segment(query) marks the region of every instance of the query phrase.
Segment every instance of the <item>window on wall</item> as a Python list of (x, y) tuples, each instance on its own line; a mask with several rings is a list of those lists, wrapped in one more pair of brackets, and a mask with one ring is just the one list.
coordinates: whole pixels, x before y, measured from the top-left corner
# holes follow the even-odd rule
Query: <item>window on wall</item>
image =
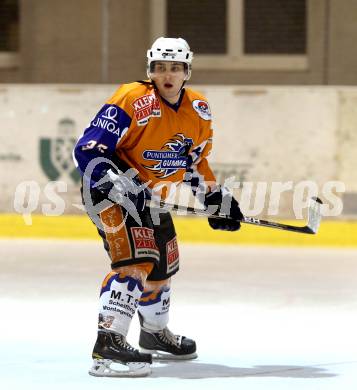
[(198, 1), (186, 0), (167, 0), (166, 11), (166, 35), (173, 37), (181, 36), (187, 40), (194, 51), (198, 54), (227, 54), (227, 25), (226, 21), (227, 9), (227, 0), (202, 0)]
[(16, 65), (18, 58), (17, 54), (19, 50), (19, 0), (0, 0), (0, 66), (6, 67)]
[(249, 54), (281, 54), (285, 55), (306, 54), (306, 0), (244, 0), (244, 53)]
[(151, 15), (152, 39), (162, 36), (181, 36), (187, 40), (195, 54), (195, 68), (210, 69), (243, 69), (252, 70), (256, 69), (277, 70), (281, 69), (302, 70), (307, 68), (307, 0), (161, 0), (151, 0)]

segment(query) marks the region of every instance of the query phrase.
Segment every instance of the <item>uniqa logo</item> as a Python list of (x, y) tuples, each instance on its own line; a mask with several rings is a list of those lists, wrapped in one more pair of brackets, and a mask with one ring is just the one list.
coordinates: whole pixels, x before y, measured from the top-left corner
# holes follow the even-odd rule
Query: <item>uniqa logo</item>
[(72, 152), (77, 140), (74, 135), (75, 123), (72, 119), (64, 118), (59, 121), (58, 126), (58, 136), (55, 138), (40, 138), (39, 152), (40, 164), (43, 171), (51, 181), (56, 181), (64, 174), (68, 175), (74, 183), (78, 183), (80, 180), (80, 175), (73, 163), (72, 156)]

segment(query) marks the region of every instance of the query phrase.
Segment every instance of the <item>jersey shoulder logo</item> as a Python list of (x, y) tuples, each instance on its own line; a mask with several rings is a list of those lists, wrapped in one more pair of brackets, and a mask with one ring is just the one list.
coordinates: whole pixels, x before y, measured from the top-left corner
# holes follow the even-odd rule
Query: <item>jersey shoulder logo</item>
[(161, 117), (161, 111), (159, 99), (157, 98), (155, 94), (148, 94), (139, 97), (132, 102), (132, 106), (134, 110), (134, 114), (138, 125), (142, 126), (146, 125), (151, 117)]
[(120, 138), (122, 138), (128, 130), (130, 123), (130, 119), (126, 112), (119, 107), (115, 105), (111, 105), (105, 104), (101, 110), (90, 124), (92, 127), (99, 128), (115, 135)]
[(206, 101), (197, 99), (198, 100), (193, 100), (192, 105), (194, 109), (202, 119), (207, 120), (211, 120), (211, 113), (210, 108), (207, 102)]
[(154, 165), (143, 165), (144, 168), (154, 173), (156, 177), (163, 179), (176, 173), (180, 169), (186, 169), (187, 165), (189, 152), (194, 141), (190, 138), (186, 138), (184, 134), (178, 133), (163, 145), (162, 150), (145, 150), (143, 153), (143, 159), (154, 161)]

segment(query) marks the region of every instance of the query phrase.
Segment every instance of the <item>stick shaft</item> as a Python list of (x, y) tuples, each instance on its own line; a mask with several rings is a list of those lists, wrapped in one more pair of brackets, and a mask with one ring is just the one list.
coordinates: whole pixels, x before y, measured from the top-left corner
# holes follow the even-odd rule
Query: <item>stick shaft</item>
[[(314, 205), (309, 207), (309, 221), (308, 225), (304, 226), (297, 226), (280, 223), (266, 220), (259, 219), (251, 217), (246, 217), (239, 222), (259, 226), (266, 227), (283, 230), (300, 233), (311, 234), (317, 233), (318, 228), (320, 220), (319, 210), (319, 205), (322, 202), (318, 199), (312, 199), (312, 202), (315, 202), (318, 206)], [(209, 212), (201, 209), (196, 209), (192, 207), (165, 203), (164, 201), (160, 201), (160, 204), (155, 203), (148, 201), (147, 206), (154, 208), (160, 209), (164, 209), (169, 211), (184, 212), (193, 215), (225, 219), (232, 219), (232, 218), (224, 214), (213, 215)], [(310, 226), (311, 212), (312, 208), (316, 220), (314, 220), (314, 226)]]

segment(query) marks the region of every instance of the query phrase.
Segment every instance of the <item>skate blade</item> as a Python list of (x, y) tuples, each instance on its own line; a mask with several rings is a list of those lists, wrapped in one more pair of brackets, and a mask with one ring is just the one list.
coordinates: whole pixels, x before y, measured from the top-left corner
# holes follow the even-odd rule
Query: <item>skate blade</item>
[(100, 377), (121, 377), (125, 378), (136, 377), (143, 377), (147, 376), (151, 374), (151, 368), (149, 363), (135, 362), (130, 362), (123, 364), (118, 364), (120, 366), (125, 366), (128, 368), (125, 370), (117, 370), (111, 367), (111, 364), (116, 364), (116, 363), (110, 360), (103, 359), (99, 360), (95, 359), (91, 368), (88, 373), (93, 376)]
[(140, 351), (144, 353), (148, 353), (152, 355), (153, 360), (173, 361), (190, 360), (198, 358), (196, 357), (198, 356), (196, 352), (190, 354), (182, 355), (176, 355), (172, 354), (162, 351), (145, 349), (140, 347)]

